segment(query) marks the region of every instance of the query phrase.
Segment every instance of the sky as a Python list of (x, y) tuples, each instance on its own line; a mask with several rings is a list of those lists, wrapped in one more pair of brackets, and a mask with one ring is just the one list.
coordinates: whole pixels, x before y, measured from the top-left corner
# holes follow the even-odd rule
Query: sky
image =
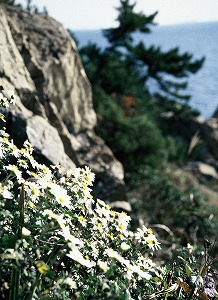
[[(41, 9), (44, 5), (51, 16), (63, 24), (65, 28), (74, 30), (87, 29), (102, 29), (117, 26), (115, 21), (117, 14), (115, 7), (119, 6), (120, 0), (32, 0), (32, 3)], [(218, 21), (218, 0), (135, 0), (136, 4), (136, 12), (141, 11), (147, 15), (158, 11), (158, 14), (155, 20), (159, 25), (163, 25), (198, 22)], [(16, 2), (26, 4), (27, 0), (20, 0)]]

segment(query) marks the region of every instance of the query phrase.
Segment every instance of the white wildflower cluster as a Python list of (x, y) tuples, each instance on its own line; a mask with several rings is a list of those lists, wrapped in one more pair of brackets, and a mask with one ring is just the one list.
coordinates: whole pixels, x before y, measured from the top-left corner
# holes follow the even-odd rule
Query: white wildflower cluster
[[(8, 108), (10, 104), (15, 104), (16, 100), (14, 93), (12, 90), (6, 91), (4, 90), (2, 86), (0, 86), (0, 107), (7, 108)], [(0, 114), (0, 119), (5, 122), (5, 119), (3, 114), (1, 112)]]
[(9, 107), (10, 104), (14, 104), (16, 103), (16, 99), (14, 93), (15, 92), (11, 90), (5, 91), (0, 85), (0, 106), (3, 107)]
[(135, 238), (140, 244), (148, 246), (151, 250), (158, 249), (160, 248), (160, 243), (158, 241), (151, 228), (148, 228), (143, 225), (143, 227), (142, 228), (138, 228), (136, 233), (135, 234)]
[[(139, 299), (144, 294), (151, 290), (156, 283), (151, 280), (154, 273), (156, 278), (163, 272), (152, 261), (148, 256), (160, 246), (151, 229), (143, 228), (134, 233), (129, 230), (130, 217), (125, 213), (114, 212), (104, 201), (98, 199), (94, 200), (91, 194), (91, 188), (95, 177), (89, 167), (77, 168), (73, 171), (69, 171), (60, 177), (56, 177), (56, 171), (60, 166), (48, 167), (37, 162), (33, 156), (33, 150), (29, 142), (25, 142), (22, 149), (17, 148), (3, 129), (0, 138), (0, 173), (2, 180), (0, 184), (0, 228), (1, 240), (0, 253), (7, 253), (9, 248), (20, 253), (21, 260), (17, 260), (15, 265), (19, 267), (20, 286), (18, 298), (22, 298), (24, 293), (27, 298), (35, 293), (35, 298), (57, 299), (57, 294), (64, 299), (87, 299), (96, 295), (100, 299)], [(12, 268), (2, 259), (0, 266), (6, 277)], [(2, 103), (7, 100), (0, 93)]]

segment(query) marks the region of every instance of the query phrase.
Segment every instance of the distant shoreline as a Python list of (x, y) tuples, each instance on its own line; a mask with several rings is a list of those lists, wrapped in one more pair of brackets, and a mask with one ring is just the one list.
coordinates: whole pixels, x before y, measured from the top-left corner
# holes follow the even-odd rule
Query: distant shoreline
[[(158, 24), (158, 23), (155, 25), (151, 27), (153, 29), (157, 27), (169, 27), (186, 26), (199, 25), (203, 24), (201, 25), (208, 24), (213, 24), (217, 23), (218, 25), (218, 21), (206, 21), (202, 22), (193, 22), (183, 23), (167, 24)], [(73, 32), (91, 31), (100, 31), (108, 28), (86, 28), (82, 29), (78, 28), (80, 29), (68, 29)]]

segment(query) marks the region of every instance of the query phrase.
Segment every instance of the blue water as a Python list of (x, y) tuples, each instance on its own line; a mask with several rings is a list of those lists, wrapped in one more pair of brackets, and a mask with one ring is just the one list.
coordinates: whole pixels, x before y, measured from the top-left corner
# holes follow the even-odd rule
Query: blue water
[[(218, 22), (210, 22), (206, 23), (200, 23), (164, 26), (157, 26), (153, 27), (152, 33), (144, 35), (143, 40), (146, 45), (152, 45), (152, 44), (161, 46), (164, 51), (178, 46), (182, 52), (188, 52), (194, 55), (194, 58), (200, 58), (205, 55), (206, 59), (204, 65), (200, 71), (196, 74), (189, 77), (189, 83), (188, 92), (192, 97), (190, 101), (190, 105), (201, 113), (202, 118), (207, 119), (211, 117), (218, 105)], [(73, 33), (78, 41), (80, 46), (87, 44), (89, 41), (93, 42), (102, 47), (104, 47), (108, 44), (102, 35), (100, 30), (92, 30), (88, 31), (77, 31)]]

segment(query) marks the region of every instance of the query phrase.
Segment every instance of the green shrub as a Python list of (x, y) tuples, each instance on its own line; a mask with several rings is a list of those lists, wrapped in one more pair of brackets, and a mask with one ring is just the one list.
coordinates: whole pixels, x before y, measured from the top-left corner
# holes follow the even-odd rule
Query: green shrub
[[(169, 249), (169, 244), (172, 250), (176, 248), (180, 245), (184, 246), (190, 243), (196, 246), (203, 245), (204, 239), (214, 240), (216, 239), (218, 223), (218, 209), (210, 204), (194, 187), (190, 181), (182, 188), (173, 183), (165, 173), (164, 169), (160, 170), (145, 166), (138, 169), (136, 174), (127, 174), (127, 179), (130, 187), (129, 198), (132, 204), (133, 210), (133, 227), (137, 224), (140, 217), (146, 224), (150, 224), (150, 227), (158, 225), (157, 230), (160, 235), (160, 240), (162, 239), (166, 245), (162, 250), (162, 254), (165, 258), (172, 259), (172, 253)], [(166, 231), (167, 228), (171, 230)], [(165, 248), (166, 253), (163, 252)]]
[(97, 95), (97, 100), (95, 105), (98, 112), (99, 119), (96, 127), (96, 131), (106, 142), (112, 150), (115, 155), (122, 163), (126, 172), (136, 171), (140, 165), (146, 163), (153, 166), (160, 166), (170, 160), (180, 160), (182, 161), (185, 155), (185, 146), (179, 138), (174, 138), (170, 136), (165, 136), (161, 131), (158, 121), (155, 116), (156, 112), (148, 109), (151, 106), (140, 108), (140, 103), (136, 103), (137, 107), (133, 111), (131, 116), (126, 116), (122, 107), (118, 105), (119, 97), (114, 97), (106, 95), (103, 90), (98, 90)]

